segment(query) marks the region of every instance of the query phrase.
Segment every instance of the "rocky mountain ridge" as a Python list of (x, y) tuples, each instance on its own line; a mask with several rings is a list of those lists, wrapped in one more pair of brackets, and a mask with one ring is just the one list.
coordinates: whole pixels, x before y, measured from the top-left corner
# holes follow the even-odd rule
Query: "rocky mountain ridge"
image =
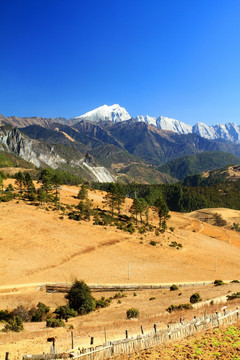
[[(202, 122), (198, 122), (194, 125), (189, 125), (181, 121), (167, 117), (161, 116), (154, 117), (139, 115), (132, 119), (138, 122), (143, 122), (147, 124), (155, 126), (159, 129), (172, 131), (179, 134), (188, 134), (193, 133), (210, 140), (221, 140), (230, 141), (234, 143), (240, 143), (240, 126), (231, 122), (225, 124), (207, 125)], [(65, 125), (72, 126), (76, 125), (79, 121), (101, 122), (110, 121), (114, 123), (123, 122), (131, 119), (132, 118), (125, 108), (117, 104), (115, 104), (110, 106), (106, 105), (101, 106), (82, 115), (68, 119), (61, 117), (56, 118), (26, 117), (20, 118), (15, 116), (7, 117), (0, 115), (0, 124), (9, 124), (18, 127), (24, 127), (35, 124), (48, 128), (53, 123), (59, 123)]]
[(31, 138), (17, 129), (9, 126), (2, 126), (0, 129), (0, 150), (12, 153), (19, 156), (28, 162), (32, 163), (37, 167), (44, 167), (48, 166), (54, 169), (63, 168), (74, 169), (83, 177), (96, 182), (113, 182), (116, 180), (109, 170), (102, 166), (98, 165), (93, 157), (88, 154), (84, 155), (79, 151), (75, 151), (74, 156), (72, 152), (68, 155), (68, 148), (60, 149), (57, 145), (51, 144)]

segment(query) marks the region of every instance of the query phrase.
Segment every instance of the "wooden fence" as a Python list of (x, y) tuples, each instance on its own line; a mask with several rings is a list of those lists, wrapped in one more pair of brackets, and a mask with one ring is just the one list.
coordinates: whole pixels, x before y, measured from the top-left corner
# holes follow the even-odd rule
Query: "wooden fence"
[[(122, 290), (127, 291), (134, 291), (160, 289), (169, 289), (172, 283), (167, 284), (166, 282), (161, 284), (121, 284), (123, 285), (115, 284), (110, 285), (92, 284), (88, 285), (91, 290), (95, 292), (107, 292), (118, 291)], [(73, 284), (54, 283), (56, 284), (47, 284), (42, 286), (41, 289), (45, 289), (47, 293), (65, 293), (69, 291), (72, 285)], [(202, 282), (197, 282), (177, 283), (178, 287), (190, 287), (205, 286), (215, 283), (212, 281), (206, 281)], [(225, 283), (229, 283), (231, 280), (224, 280)]]
[(164, 329), (158, 330), (155, 325), (152, 332), (136, 336), (129, 339), (124, 339), (116, 341), (113, 341), (101, 346), (86, 348), (77, 348), (67, 351), (63, 354), (33, 355), (27, 355), (23, 356), (22, 360), (43, 360), (64, 359), (68, 358), (84, 360), (105, 360), (115, 356), (126, 355), (148, 349), (161, 344), (193, 335), (197, 332), (221, 326), (229, 325), (235, 322), (239, 319), (239, 311), (238, 308), (234, 310), (225, 310), (209, 315), (205, 315), (198, 318), (194, 317), (192, 321), (186, 323), (182, 322), (169, 325)]

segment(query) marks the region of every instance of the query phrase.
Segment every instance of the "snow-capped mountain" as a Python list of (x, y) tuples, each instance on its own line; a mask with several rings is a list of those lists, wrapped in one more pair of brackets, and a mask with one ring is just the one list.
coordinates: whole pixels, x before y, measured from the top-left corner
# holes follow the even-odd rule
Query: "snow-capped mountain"
[(180, 134), (185, 134), (192, 133), (192, 126), (190, 125), (188, 125), (178, 120), (166, 117), (160, 116), (156, 119), (156, 126), (160, 129), (167, 130), (179, 133)]
[[(220, 124), (209, 126), (201, 122), (199, 122), (193, 126), (184, 123), (178, 120), (162, 116), (156, 117), (138, 115), (134, 120), (140, 122), (144, 122), (148, 124), (156, 126), (159, 129), (172, 131), (181, 134), (195, 133), (202, 137), (207, 139), (214, 140), (220, 139), (230, 141), (236, 143), (240, 143), (240, 126), (233, 123)], [(73, 121), (86, 120), (95, 122), (102, 121), (108, 121), (119, 122), (129, 120), (131, 117), (126, 109), (117, 104), (111, 105), (113, 106), (104, 105), (83, 115), (76, 117)]]
[(216, 139), (217, 137), (217, 136), (213, 127), (214, 126), (209, 126), (201, 122), (199, 122), (192, 127), (192, 132), (197, 134), (202, 137), (209, 139)]
[(125, 108), (121, 107), (117, 104), (111, 105), (113, 106), (104, 105), (95, 109), (75, 118), (77, 120), (85, 120), (97, 122), (100, 121), (108, 121), (119, 122), (127, 120), (129, 120), (131, 117)]
[(158, 118), (154, 117), (151, 117), (147, 115), (148, 116), (140, 116), (142, 115), (138, 116), (134, 119), (139, 122), (144, 122), (151, 125), (157, 126), (156, 123), (156, 119)]

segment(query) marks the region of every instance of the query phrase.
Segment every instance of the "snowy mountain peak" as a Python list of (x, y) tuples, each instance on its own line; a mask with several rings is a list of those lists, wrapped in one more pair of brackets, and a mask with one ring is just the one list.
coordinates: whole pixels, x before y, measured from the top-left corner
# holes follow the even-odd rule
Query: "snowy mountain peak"
[(106, 105), (101, 106), (95, 109), (75, 118), (75, 119), (80, 120), (85, 120), (97, 122), (100, 121), (109, 121), (118, 122), (126, 120), (129, 120), (131, 117), (125, 108), (121, 107), (119, 104), (115, 104), (110, 106)]
[(156, 119), (156, 124), (158, 128), (165, 130), (167, 130), (179, 133), (180, 134), (187, 134), (192, 132), (192, 126), (190, 125), (188, 125), (178, 120), (166, 117), (160, 116)]
[(202, 137), (209, 139), (216, 139), (216, 136), (215, 131), (212, 126), (209, 126), (201, 122), (199, 122), (193, 126), (193, 133), (195, 133)]
[(135, 119), (136, 121), (141, 122), (146, 122), (148, 124), (156, 126), (156, 117), (151, 117), (147, 115), (145, 116), (140, 116), (142, 115), (138, 116)]
[[(236, 143), (240, 143), (240, 126), (230, 122), (226, 124), (220, 124), (209, 126), (201, 122), (196, 123), (194, 126), (188, 125), (181, 121), (175, 119), (162, 116), (157, 117), (145, 116), (140, 115), (135, 117), (135, 121), (140, 122), (144, 122), (150, 125), (154, 125), (159, 129), (172, 131), (181, 134), (186, 134), (193, 133), (197, 134), (202, 137), (213, 140), (221, 139), (229, 141)], [(114, 104), (110, 106), (104, 105), (99, 107), (82, 115), (75, 118), (74, 122), (84, 120), (96, 122), (103, 121), (122, 122), (130, 119), (131, 117), (124, 107), (122, 107), (118, 104)]]

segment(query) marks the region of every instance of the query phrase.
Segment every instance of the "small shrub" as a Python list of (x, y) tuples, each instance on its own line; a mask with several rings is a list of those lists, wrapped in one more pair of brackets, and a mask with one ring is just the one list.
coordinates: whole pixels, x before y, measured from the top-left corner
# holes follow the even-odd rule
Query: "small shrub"
[(25, 308), (21, 305), (19, 306), (11, 312), (11, 317), (15, 317), (17, 316), (21, 318), (23, 322), (26, 322), (30, 320), (30, 316), (26, 308)]
[(65, 323), (60, 319), (50, 318), (46, 320), (46, 326), (49, 327), (53, 328), (58, 327), (65, 327)]
[(180, 288), (176, 285), (174, 284), (170, 286), (170, 291), (175, 291), (179, 289)]
[(57, 319), (62, 319), (67, 320), (72, 317), (76, 317), (78, 315), (77, 311), (76, 311), (72, 309), (67, 305), (63, 306), (59, 306), (55, 309), (54, 313), (57, 315)]
[(37, 309), (33, 308), (34, 309), (31, 309), (29, 313), (31, 314), (32, 312), (32, 316), (30, 321), (33, 322), (39, 322), (43, 321), (43, 313)]
[(190, 299), (190, 303), (193, 304), (197, 303), (201, 301), (202, 301), (202, 299), (199, 293), (195, 293), (191, 295)]
[(155, 230), (155, 235), (158, 236), (160, 235), (160, 233), (158, 229)]
[(156, 241), (152, 241), (154, 240), (150, 241), (150, 243), (149, 244), (153, 246), (156, 246), (157, 245)]
[(157, 299), (155, 298), (157, 297), (152, 297), (148, 299), (151, 301)]
[(129, 319), (133, 318), (137, 318), (139, 315), (139, 310), (135, 308), (130, 308), (132, 309), (128, 309), (126, 313), (127, 318)]
[(175, 228), (173, 227), (168, 228), (170, 229), (170, 231), (174, 232)]
[(0, 310), (0, 321), (4, 321), (8, 322), (11, 317), (11, 315), (8, 310)]
[(119, 304), (121, 304), (122, 303), (120, 299), (116, 302)]
[(240, 283), (240, 281), (238, 280), (232, 280), (231, 283)]
[(142, 234), (146, 232), (146, 231), (145, 227), (139, 227), (138, 230), (139, 233)]
[(100, 300), (96, 300), (96, 308), (104, 308), (109, 306), (111, 302), (111, 301), (110, 297), (109, 299), (105, 299), (105, 297), (101, 297), (101, 299)]
[(170, 247), (177, 248), (178, 249), (183, 247), (181, 243), (177, 243), (176, 241), (172, 241), (169, 245)]
[(9, 321), (5, 326), (3, 330), (4, 330), (4, 332), (11, 330), (9, 331), (19, 332), (23, 330), (24, 329), (23, 325), (23, 321), (22, 321), (21, 317), (17, 316), (14, 316), (13, 318), (9, 320)]
[(167, 312), (171, 313), (173, 311), (179, 311), (184, 309), (187, 310), (192, 309), (192, 305), (187, 303), (186, 304), (174, 305), (169, 306), (166, 310)]
[(236, 299), (240, 298), (240, 292), (236, 292), (238, 293), (234, 293), (230, 295), (227, 295), (227, 300), (229, 300), (227, 301)]
[(37, 305), (37, 307), (41, 313), (42, 312), (43, 314), (47, 314), (50, 310), (50, 307), (41, 302), (40, 301)]
[(119, 299), (125, 297), (127, 297), (127, 295), (123, 293), (119, 292), (115, 294), (113, 298), (114, 299)]
[(214, 283), (215, 286), (220, 286), (224, 285), (224, 282), (221, 280), (215, 280)]
[(135, 298), (137, 296), (136, 292), (134, 292), (133, 295)]

